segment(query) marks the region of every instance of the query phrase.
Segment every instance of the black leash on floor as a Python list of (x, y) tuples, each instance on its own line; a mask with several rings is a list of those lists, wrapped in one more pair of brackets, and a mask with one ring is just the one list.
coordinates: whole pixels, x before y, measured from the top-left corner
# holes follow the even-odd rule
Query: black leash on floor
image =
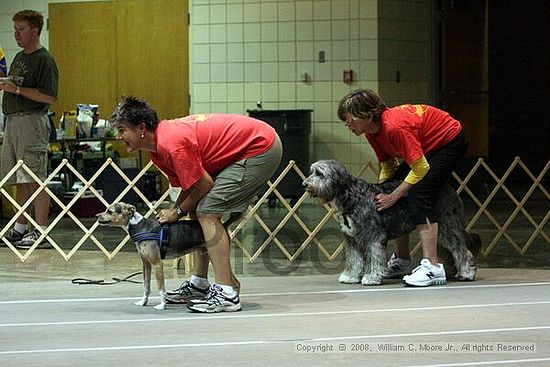
[(124, 278), (113, 277), (111, 281), (99, 280), (95, 280), (83, 278), (75, 278), (71, 280), (71, 284), (82, 285), (111, 285), (124, 282), (130, 283), (141, 284), (141, 281), (132, 280), (131, 278), (138, 275), (142, 274), (142, 272), (136, 272), (131, 274)]

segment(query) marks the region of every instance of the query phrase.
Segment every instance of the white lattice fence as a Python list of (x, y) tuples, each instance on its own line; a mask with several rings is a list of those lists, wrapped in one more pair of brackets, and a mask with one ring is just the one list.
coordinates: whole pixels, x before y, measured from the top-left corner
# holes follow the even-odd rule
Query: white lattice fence
[[(125, 246), (130, 245), (128, 236), (124, 237), (111, 252), (95, 235), (97, 223), (86, 226), (83, 221), (70, 211), (85, 192), (91, 192), (106, 208), (109, 204), (93, 186), (100, 175), (107, 169), (114, 169), (127, 184), (114, 201), (119, 201), (132, 189), (148, 208), (144, 215), (149, 218), (169, 195), (169, 191), (164, 192), (156, 202), (150, 202), (136, 184), (153, 165), (150, 161), (135, 178), (130, 179), (111, 159), (107, 159), (88, 181), (67, 160), (63, 160), (44, 181), (39, 180), (21, 161), (0, 182), (0, 191), (16, 209), (16, 213), (0, 231), (1, 239), (21, 261), (25, 261), (35, 250), (35, 245), (23, 253), (3, 237), (14, 224), (16, 218), (23, 213), (32, 225), (39, 228), (31, 216), (25, 213), (36, 196), (44, 190), (61, 209), (54, 217), (39, 239), (46, 238), (67, 262), (88, 239), (109, 259), (115, 257)], [(550, 160), (538, 175), (534, 175), (525, 165), (520, 158), (516, 158), (503, 175), (498, 177), (483, 159), (479, 159), (469, 172), (463, 179), (453, 174), (459, 185), (457, 192), (477, 206), (475, 212), (468, 221), (468, 229), (473, 229), (484, 215), (496, 232), (490, 241), (484, 244), (482, 256), (489, 256), (500, 243), (503, 238), (522, 256), (538, 237), (542, 238), (546, 245), (550, 244), (550, 240), (545, 228), (550, 216), (550, 195), (541, 182), (545, 176), (550, 166)], [(324, 243), (319, 234), (328, 226), (334, 226), (337, 222), (329, 205), (314, 204), (322, 208), (320, 218), (312, 220), (304, 207), (313, 205), (305, 193), (294, 201), (283, 197), (277, 188), (286, 179), (296, 174), (302, 181), (305, 177), (293, 160), (286, 167), (273, 182), (268, 182), (266, 191), (262, 196), (249, 210), (245, 219), (229, 232), (233, 243), (240, 249), (247, 260), (253, 262), (273, 247), (279, 250), (289, 262), (293, 262), (312, 245), (329, 261), (333, 261), (342, 253), (343, 243), (340, 238), (337, 245)], [(41, 186), (23, 206), (19, 206), (4, 187), (8, 179), (19, 168), (26, 170)], [(67, 204), (59, 199), (48, 187), (48, 183), (63, 170), (67, 170), (85, 184)], [(74, 246), (67, 251), (60, 246), (50, 235), (60, 221), (72, 220), (84, 232)], [(525, 194), (519, 199), (507, 186), (506, 182), (514, 171), (520, 170), (533, 182)], [(510, 229), (511, 224), (520, 214), (532, 225), (532, 232), (525, 243), (518, 243)], [(491, 208), (491, 203), (496, 200), (497, 194), (503, 194), (515, 208), (503, 222), (498, 220)], [(479, 174), (487, 176), (495, 185), (483, 199), (475, 194), (477, 188), (468, 187)], [(244, 229), (252, 226), (258, 231), (265, 231), (265, 237), (256, 249), (252, 249), (251, 244), (240, 239)], [(299, 231), (303, 236), (302, 242), (291, 246), (279, 237), (292, 220), (293, 231)], [(543, 199), (543, 212), (538, 214), (538, 220), (525, 207), (536, 191)], [(277, 197), (282, 215), (274, 220), (263, 215), (270, 212), (269, 197)], [(378, 165), (368, 161), (356, 175), (361, 176), (368, 170), (377, 173)], [(419, 251), (419, 243), (413, 249), (413, 253)]]
[[(517, 156), (512, 163), (501, 177), (498, 177), (490, 167), (485, 163), (483, 159), (479, 159), (468, 175), (463, 180), (455, 174), (453, 175), (460, 185), (457, 191), (459, 193), (464, 190), (478, 207), (478, 209), (472, 217), (467, 225), (467, 229), (472, 229), (482, 214), (485, 215), (498, 231), (488, 245), (484, 246), (482, 255), (486, 257), (492, 252), (503, 236), (508, 242), (520, 255), (524, 255), (537, 237), (540, 236), (545, 240), (546, 244), (550, 244), (550, 239), (544, 228), (550, 217), (550, 196), (547, 190), (541, 183), (550, 166), (550, 160), (536, 177)], [(478, 198), (467, 185), (473, 176), (480, 171), (486, 173), (494, 183), (494, 187), (483, 201)], [(490, 205), (500, 191), (504, 193), (506, 198), (512, 203), (515, 208), (502, 225), (489, 210)], [(533, 182), (521, 199), (518, 199), (514, 193), (505, 185), (506, 181), (515, 170), (522, 170), (521, 172), (527, 175)], [(518, 244), (511, 233), (508, 230), (510, 226), (517, 217), (520, 212), (533, 228), (531, 234), (526, 242), (522, 244)], [(542, 217), (538, 223), (525, 207), (527, 203), (537, 189), (542, 193), (543, 207), (543, 212)]]

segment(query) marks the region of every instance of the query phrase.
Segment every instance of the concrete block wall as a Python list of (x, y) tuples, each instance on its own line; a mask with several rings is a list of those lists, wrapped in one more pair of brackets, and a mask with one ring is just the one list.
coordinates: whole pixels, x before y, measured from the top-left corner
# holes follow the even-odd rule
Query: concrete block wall
[[(254, 109), (260, 100), (264, 109), (313, 109), (310, 140), (310, 161), (330, 157), (340, 160), (353, 171), (357, 171), (366, 161), (375, 160), (372, 151), (364, 139), (351, 134), (336, 117), (337, 101), (349, 91), (362, 87), (376, 89), (390, 105), (406, 102), (429, 102), (432, 96), (433, 74), (431, 20), (431, 0), (189, 0), (190, 16), (190, 37), (189, 41), (191, 112), (220, 112), (246, 114), (246, 109)], [(40, 11), (47, 17), (49, 0), (12, 0), (0, 2), (0, 43), (7, 55), (9, 65), (18, 48), (13, 38), (11, 17), (18, 10), (30, 8)], [(343, 83), (343, 72), (346, 68), (353, 70), (354, 81), (350, 84)], [(46, 28), (42, 35), (42, 44), (48, 48), (48, 32)], [(320, 52), (324, 52), (324, 63), (320, 59)], [(396, 71), (400, 73), (400, 81), (396, 81)]]

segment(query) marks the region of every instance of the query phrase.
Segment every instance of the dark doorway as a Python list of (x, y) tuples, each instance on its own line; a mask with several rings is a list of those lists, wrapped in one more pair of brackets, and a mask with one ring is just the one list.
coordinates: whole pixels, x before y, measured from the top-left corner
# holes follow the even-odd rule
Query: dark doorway
[(489, 1), (489, 83), (490, 87), (489, 118), (489, 152), (492, 166), (498, 167), (502, 172), (511, 162), (518, 155), (536, 177), (550, 158), (550, 27), (548, 23), (550, 18), (550, 2), (546, 0), (518, 1)]
[[(542, 0), (523, 1), (519, 0), (500, 1), (496, 0), (440, 0), (436, 2), (439, 17), (440, 61), (440, 102), (442, 107), (458, 118), (464, 125), (471, 142), (468, 154), (470, 158), (483, 157), (488, 159), (490, 167), (500, 176), (510, 165), (517, 155), (537, 177), (550, 158), (550, 106), (548, 102), (550, 95), (550, 28), (547, 23), (550, 18), (550, 1)], [(518, 175), (509, 179), (533, 181), (525, 175)]]
[(440, 39), (440, 71), (440, 103), (442, 108), (448, 111), (462, 123), (470, 141), (468, 156), (475, 158), (488, 156), (488, 101), (487, 22), (487, 5), (485, 0), (441, 0), (438, 4)]

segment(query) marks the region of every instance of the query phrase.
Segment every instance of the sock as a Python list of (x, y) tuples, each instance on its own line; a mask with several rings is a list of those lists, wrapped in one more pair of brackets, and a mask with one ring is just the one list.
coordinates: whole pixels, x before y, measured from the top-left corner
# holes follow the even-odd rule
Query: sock
[(208, 279), (196, 276), (195, 275), (191, 275), (190, 279), (190, 283), (199, 288), (204, 289), (209, 288), (210, 284), (209, 285)]
[(232, 298), (236, 296), (236, 293), (233, 287), (228, 285), (218, 284), (222, 289), (223, 294), (227, 297), (230, 298)]
[(27, 225), (16, 222), (14, 226), (14, 230), (21, 234), (25, 232), (27, 229)]

